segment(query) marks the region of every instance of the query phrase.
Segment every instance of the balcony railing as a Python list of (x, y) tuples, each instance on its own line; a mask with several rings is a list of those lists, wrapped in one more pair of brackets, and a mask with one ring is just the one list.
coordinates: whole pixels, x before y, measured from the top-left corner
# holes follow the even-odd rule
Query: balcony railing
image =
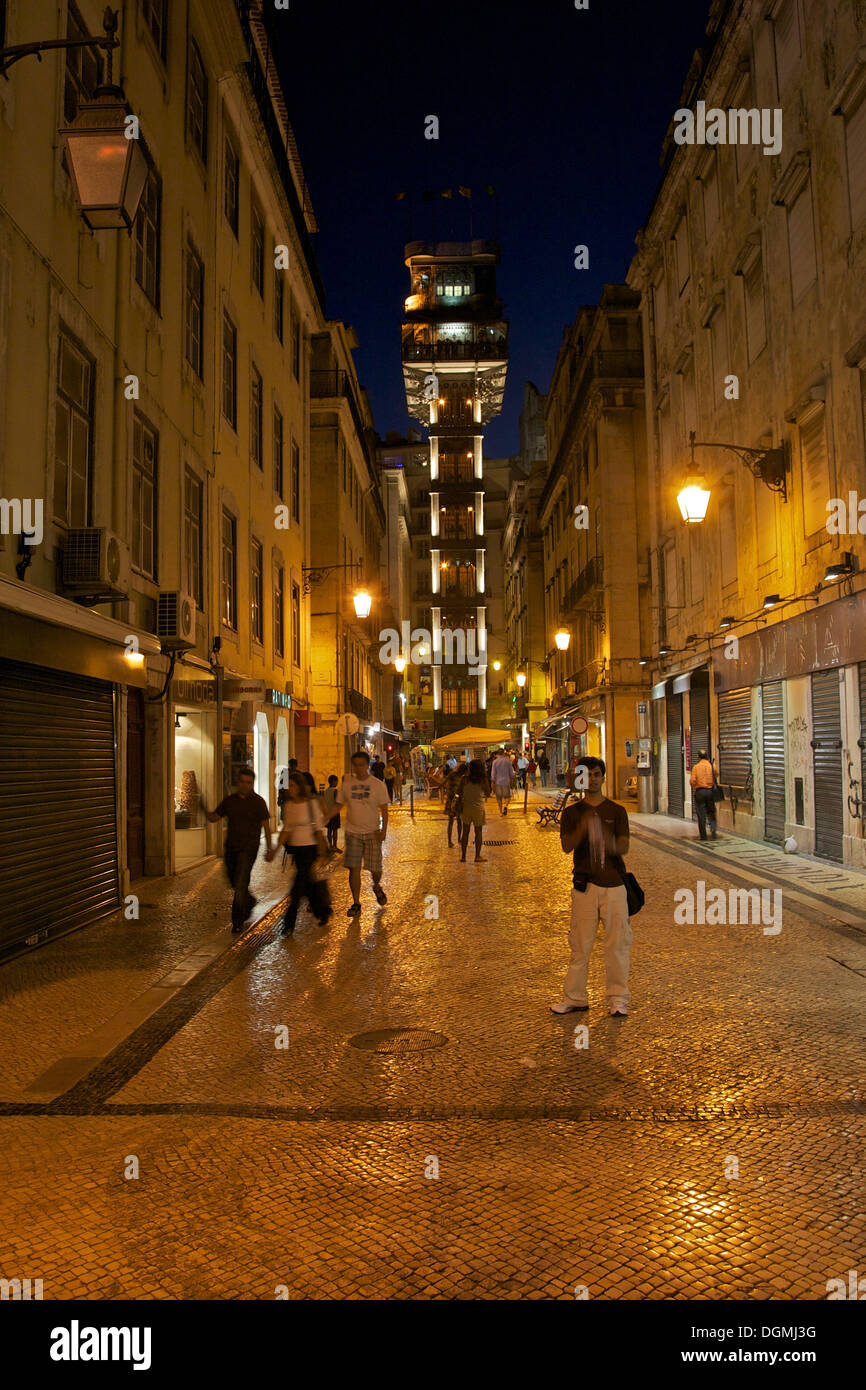
[[(603, 585), (604, 569), (603, 556), (594, 556), (584, 567), (564, 595), (559, 612), (564, 615), (579, 607), (591, 606), (591, 600), (597, 590)], [(584, 600), (590, 600), (587, 605)]]
[(310, 371), (310, 396), (315, 399), (341, 397), (346, 399), (361, 443), (367, 452), (367, 428), (364, 423), (351, 378), (348, 373), (342, 370), (317, 370)]
[(346, 692), (346, 702), (348, 710), (353, 713), (362, 721), (369, 722), (372, 718), (372, 700), (354, 689), (348, 688)]
[(505, 360), (508, 355), (508, 345), (506, 340), (494, 341), (465, 342), (461, 341), (419, 342), (411, 340), (403, 343), (402, 360), (407, 363), (437, 360), (442, 362), (457, 361), (478, 361)]

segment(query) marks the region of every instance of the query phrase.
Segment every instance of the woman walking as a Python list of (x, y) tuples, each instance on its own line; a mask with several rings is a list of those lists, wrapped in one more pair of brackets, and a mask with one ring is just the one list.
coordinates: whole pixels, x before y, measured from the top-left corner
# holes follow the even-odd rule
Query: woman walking
[(332, 914), (329, 891), (326, 883), (314, 877), (314, 866), (320, 855), (320, 846), (324, 841), (322, 816), (317, 797), (311, 795), (304, 774), (291, 773), (288, 780), (288, 799), (284, 802), (282, 827), (277, 845), (286, 845), (294, 861), (296, 871), (281, 928), (281, 935), (291, 934), (294, 930), (299, 906), (304, 897), (321, 925), (326, 925)]
[(462, 819), (462, 828), (460, 834), (461, 862), (466, 862), (466, 858), (470, 829), (474, 827), (475, 850), (474, 863), (486, 862), (486, 857), (481, 854), (483, 831), (483, 826), (486, 820), (485, 801), (490, 794), (490, 786), (486, 779), (484, 765), (481, 760), (475, 759), (470, 762), (465, 778), (463, 778), (459, 794), (460, 806), (459, 813)]
[(443, 784), (443, 794), (445, 798), (444, 812), (448, 819), (447, 834), (448, 838), (448, 848), (453, 847), (452, 833), (455, 819), (457, 823), (457, 841), (461, 840), (462, 824), (458, 808), (460, 792), (468, 770), (466, 763), (448, 773)]

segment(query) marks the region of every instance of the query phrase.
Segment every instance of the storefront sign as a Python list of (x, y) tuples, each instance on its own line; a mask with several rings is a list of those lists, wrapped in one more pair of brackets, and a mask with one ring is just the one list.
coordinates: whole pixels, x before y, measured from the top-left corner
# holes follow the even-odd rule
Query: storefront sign
[(205, 680), (175, 680), (172, 684), (172, 695), (175, 703), (195, 705), (214, 705), (216, 701), (216, 686), (213, 680), (203, 679)]
[(267, 691), (266, 698), (268, 703), (287, 709), (291, 709), (292, 705), (292, 696), (284, 691), (272, 690)]
[(578, 735), (585, 734), (588, 729), (588, 722), (584, 716), (580, 715), (576, 715), (571, 719), (570, 724), (571, 730), (573, 734)]
[(866, 596), (859, 594), (855, 597), (842, 599), (739, 639), (738, 658), (724, 658), (718, 651), (714, 658), (715, 689), (727, 690), (810, 674), (814, 671), (853, 664), (866, 659)]
[(262, 701), (265, 696), (265, 686), (263, 680), (226, 680), (224, 687), (224, 698), (228, 701)]

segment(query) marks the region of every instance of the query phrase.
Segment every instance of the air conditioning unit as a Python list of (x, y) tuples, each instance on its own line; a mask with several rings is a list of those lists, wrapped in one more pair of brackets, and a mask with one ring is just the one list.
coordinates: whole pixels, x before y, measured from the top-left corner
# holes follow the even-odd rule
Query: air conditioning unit
[(106, 528), (99, 527), (72, 528), (64, 533), (61, 557), (61, 581), (63, 588), (76, 597), (105, 600), (127, 596), (129, 589), (129, 549), (120, 538)]
[(157, 600), (156, 635), (165, 651), (180, 651), (194, 647), (196, 643), (196, 602), (186, 591), (161, 591)]

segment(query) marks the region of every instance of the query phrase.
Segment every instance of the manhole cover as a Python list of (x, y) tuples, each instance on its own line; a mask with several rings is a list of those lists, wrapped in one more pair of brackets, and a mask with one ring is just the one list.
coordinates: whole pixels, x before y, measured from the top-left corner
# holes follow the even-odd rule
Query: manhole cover
[(489, 840), (487, 839), (482, 843), (486, 846), (501, 846), (516, 843), (512, 840)]
[(389, 1028), (362, 1033), (350, 1038), (349, 1043), (355, 1048), (382, 1053), (401, 1053), (425, 1050), (440, 1047), (446, 1044), (448, 1040), (447, 1036), (434, 1030), (422, 1028)]

